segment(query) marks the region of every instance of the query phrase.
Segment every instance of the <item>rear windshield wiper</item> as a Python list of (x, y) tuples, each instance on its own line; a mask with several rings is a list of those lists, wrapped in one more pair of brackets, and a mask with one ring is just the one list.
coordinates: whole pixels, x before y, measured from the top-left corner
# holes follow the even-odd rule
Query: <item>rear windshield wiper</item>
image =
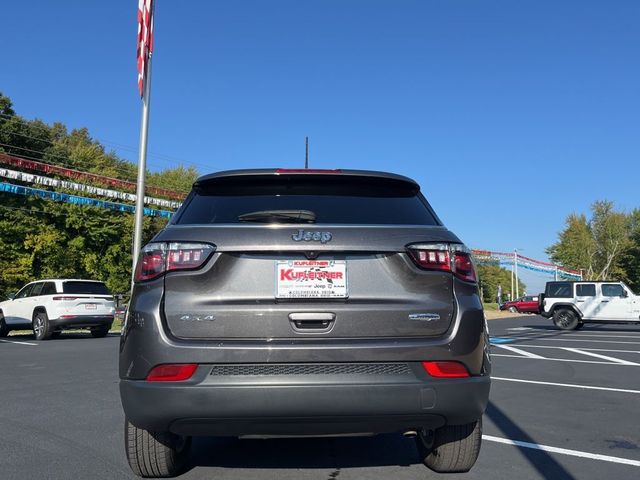
[(314, 212), (306, 210), (264, 210), (247, 213), (238, 216), (238, 220), (242, 222), (282, 223), (315, 223), (316, 215)]

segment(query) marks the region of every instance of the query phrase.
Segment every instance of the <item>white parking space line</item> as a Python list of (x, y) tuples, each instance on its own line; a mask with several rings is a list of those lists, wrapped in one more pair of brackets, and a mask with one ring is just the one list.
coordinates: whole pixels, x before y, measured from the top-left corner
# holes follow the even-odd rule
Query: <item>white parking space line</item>
[(580, 333), (576, 334), (570, 333), (561, 333), (541, 332), (535, 333), (531, 332), (529, 333), (518, 334), (516, 335), (511, 335), (512, 338), (524, 338), (542, 336), (552, 336), (556, 338), (562, 338), (566, 337), (577, 338), (612, 338), (635, 339), (640, 339), (640, 335), (620, 335), (598, 334), (584, 334)]
[[(584, 347), (580, 350), (593, 351), (607, 352), (618, 353), (625, 353), (640, 354), (640, 350), (624, 350), (612, 349), (590, 348), (584, 348)], [(525, 344), (519, 346), (526, 348), (533, 348), (552, 349), (565, 350), (569, 347), (552, 346), (548, 345), (535, 345)]]
[(616, 358), (614, 357), (607, 356), (592, 352), (575, 348), (564, 348), (565, 351), (576, 353), (593, 357), (611, 361), (611, 362), (623, 365), (629, 365), (640, 366), (640, 364), (638, 363)]
[(588, 360), (566, 359), (539, 357), (538, 358), (519, 355), (502, 354), (498, 354), (492, 353), (491, 356), (494, 357), (503, 357), (523, 359), (544, 360), (550, 361), (567, 362), (574, 363), (597, 364), (605, 365), (622, 366), (636, 366), (640, 365), (640, 364), (631, 364), (615, 363), (608, 361), (594, 361)]
[(9, 340), (4, 339), (0, 339), (0, 342), (7, 343), (18, 344), (23, 345), (36, 346), (39, 344), (35, 343), (26, 342)]
[(510, 378), (492, 376), (491, 379), (494, 380), (511, 382), (522, 383), (526, 383), (540, 385), (556, 386), (561, 387), (575, 388), (589, 390), (594, 390), (609, 391), (614, 392), (636, 394), (640, 394), (640, 390), (624, 389), (615, 388), (607, 387), (593, 386), (573, 384), (569, 384), (550, 382), (530, 380)]
[(607, 341), (605, 340), (576, 339), (553, 338), (539, 337), (532, 337), (528, 338), (522, 337), (517, 338), (513, 336), (514, 340), (525, 340), (548, 341), (573, 342), (603, 343), (614, 344), (625, 344), (640, 345), (640, 342), (630, 342), (614, 340)]
[(530, 358), (542, 359), (545, 358), (541, 356), (530, 352), (528, 352), (512, 346), (497, 344), (499, 345), (493, 345), (493, 346), (517, 353), (523, 356)]
[(482, 435), (483, 440), (516, 446), (522, 448), (526, 448), (544, 451), (546, 452), (572, 456), (590, 459), (640, 467), (640, 461), (628, 459), (624, 458), (586, 452), (555, 447), (528, 442), (514, 440), (488, 435)]

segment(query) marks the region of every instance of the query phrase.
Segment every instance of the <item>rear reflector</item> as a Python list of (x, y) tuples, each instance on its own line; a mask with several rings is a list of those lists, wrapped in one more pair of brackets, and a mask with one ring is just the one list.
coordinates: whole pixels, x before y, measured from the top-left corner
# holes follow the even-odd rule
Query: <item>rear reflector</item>
[(465, 366), (461, 363), (453, 361), (426, 361), (421, 363), (426, 372), (431, 376), (437, 378), (466, 378), (470, 376)]
[(155, 367), (151, 370), (146, 378), (147, 381), (154, 382), (183, 381), (192, 377), (197, 368), (197, 364), (163, 364)]

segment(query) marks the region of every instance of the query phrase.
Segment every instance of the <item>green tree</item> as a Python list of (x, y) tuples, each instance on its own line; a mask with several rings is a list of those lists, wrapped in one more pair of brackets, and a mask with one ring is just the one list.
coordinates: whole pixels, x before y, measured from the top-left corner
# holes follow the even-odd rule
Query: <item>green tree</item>
[[(498, 285), (502, 285), (503, 297), (503, 301), (506, 301), (507, 297), (511, 289), (511, 271), (494, 264), (479, 264), (477, 267), (480, 288), (481, 288), (484, 301), (488, 303), (497, 302)], [(519, 279), (518, 284), (521, 296), (526, 290), (526, 285)], [(510, 298), (514, 298), (516, 292), (512, 292)]]
[(584, 279), (595, 280), (602, 280), (628, 277), (628, 272), (623, 262), (624, 253), (629, 251), (632, 246), (629, 216), (622, 212), (615, 211), (613, 203), (608, 201), (596, 201), (591, 207), (591, 218), (587, 219), (585, 215), (570, 214), (567, 218), (565, 228), (559, 233), (558, 241), (546, 250), (552, 260), (568, 268), (584, 271)]
[[(128, 292), (131, 275), (133, 224), (133, 215), (95, 207), (81, 206), (0, 192), (0, 295), (14, 292), (25, 283), (36, 279), (65, 277), (88, 278), (105, 281), (113, 293)], [(16, 115), (10, 99), (0, 93), (0, 145), (0, 150), (17, 156), (34, 158), (45, 162), (111, 177), (136, 181), (136, 165), (108, 151), (83, 128), (70, 131), (60, 122), (49, 125), (37, 120), (27, 120)], [(148, 184), (187, 193), (198, 175), (197, 170), (179, 165), (172, 168), (148, 174)], [(148, 242), (166, 223), (166, 219), (159, 217), (144, 217), (143, 242)]]

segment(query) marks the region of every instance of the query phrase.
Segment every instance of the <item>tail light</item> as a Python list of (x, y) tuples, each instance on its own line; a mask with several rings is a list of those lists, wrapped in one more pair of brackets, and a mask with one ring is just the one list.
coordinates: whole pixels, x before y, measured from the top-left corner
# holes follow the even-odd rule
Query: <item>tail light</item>
[(210, 256), (215, 250), (214, 246), (208, 244), (198, 243), (150, 243), (144, 247), (136, 265), (134, 281), (139, 282), (155, 279), (168, 272), (173, 271), (198, 269), (204, 265)]
[(421, 363), (426, 372), (431, 376), (437, 378), (466, 378), (470, 376), (468, 371), (465, 366), (461, 363), (453, 361), (426, 361)]
[(147, 381), (154, 382), (177, 381), (184, 381), (190, 379), (196, 371), (198, 364), (162, 364), (155, 367), (150, 371), (146, 378)]
[(477, 282), (477, 277), (471, 254), (469, 249), (463, 245), (459, 244), (417, 244), (408, 246), (408, 250), (415, 263), (420, 267), (427, 270), (438, 270), (452, 273), (457, 277), (465, 281), (472, 282)]

